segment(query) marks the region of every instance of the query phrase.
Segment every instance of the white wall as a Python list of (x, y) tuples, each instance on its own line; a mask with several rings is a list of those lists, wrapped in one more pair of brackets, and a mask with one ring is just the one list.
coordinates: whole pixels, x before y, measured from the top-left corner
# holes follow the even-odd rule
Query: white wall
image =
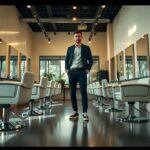
[[(113, 23), (113, 28), (114, 46), (114, 53), (115, 55), (119, 53), (119, 51), (125, 50), (130, 44), (134, 44), (136, 50), (136, 41), (144, 35), (147, 34), (149, 35), (149, 44), (150, 42), (150, 6), (142, 5), (129, 5), (131, 6), (126, 5), (121, 8)], [(132, 36), (128, 36), (128, 30), (133, 26), (136, 25), (137, 29), (135, 33), (132, 34)], [(147, 104), (147, 109), (150, 113), (150, 104)], [(140, 107), (138, 106), (136, 105), (136, 107)], [(136, 51), (135, 52), (136, 55)]]
[[(148, 34), (150, 37), (150, 6), (144, 5), (126, 5), (122, 7), (116, 17), (113, 23), (113, 30), (114, 36), (113, 34), (114, 40), (114, 51), (116, 55), (119, 51), (126, 49), (131, 43), (135, 44), (137, 40), (143, 36), (144, 34)], [(135, 33), (132, 34), (132, 36), (128, 36), (128, 30), (134, 26), (135, 24), (137, 28), (137, 29)], [(136, 47), (135, 48), (136, 50)]]
[(4, 41), (9, 45), (10, 45), (19, 51), (20, 51), (28, 57), (32, 58), (31, 57), (32, 45), (32, 31), (28, 25), (29, 24), (20, 21), (19, 18), (19, 14), (15, 6), (13, 5), (0, 5), (0, 38)]

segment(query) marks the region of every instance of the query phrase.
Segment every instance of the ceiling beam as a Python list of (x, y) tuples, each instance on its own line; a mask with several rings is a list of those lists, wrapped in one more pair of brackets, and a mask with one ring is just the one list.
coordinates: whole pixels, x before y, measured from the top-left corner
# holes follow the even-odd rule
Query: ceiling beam
[[(47, 5), (46, 7), (49, 17), (51, 17), (53, 15), (52, 10), (50, 5)], [(52, 26), (55, 32), (57, 29), (56, 24), (54, 23), (52, 23)]]
[[(40, 21), (43, 23), (84, 23), (82, 22), (87, 23), (93, 23), (95, 20), (95, 18), (91, 19), (87, 18), (79, 18), (75, 21), (71, 20), (73, 19), (59, 18), (40, 18)], [(21, 21), (29, 23), (37, 23), (37, 20), (33, 18), (20, 18), (20, 22)], [(110, 19), (98, 19), (98, 23), (109, 23), (110, 21)]]

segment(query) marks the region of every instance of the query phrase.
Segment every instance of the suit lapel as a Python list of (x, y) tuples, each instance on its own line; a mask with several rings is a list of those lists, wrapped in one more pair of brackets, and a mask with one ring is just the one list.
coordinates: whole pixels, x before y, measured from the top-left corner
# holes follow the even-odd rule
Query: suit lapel
[(81, 57), (83, 61), (84, 52), (83, 47), (83, 43), (81, 46)]
[(73, 59), (74, 54), (75, 44), (71, 49), (71, 58)]

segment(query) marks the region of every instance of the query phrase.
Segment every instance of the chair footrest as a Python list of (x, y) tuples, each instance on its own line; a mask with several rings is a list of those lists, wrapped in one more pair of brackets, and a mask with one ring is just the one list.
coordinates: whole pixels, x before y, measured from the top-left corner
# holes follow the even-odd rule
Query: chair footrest
[(10, 122), (9, 122), (4, 123), (3, 121), (0, 125), (0, 131), (8, 131), (17, 130), (22, 128), (26, 126), (24, 123), (20, 122), (12, 122), (14, 123)]
[(113, 107), (113, 108), (106, 109), (105, 111), (108, 112), (119, 112), (124, 111), (122, 109), (118, 109)]
[(44, 113), (33, 111), (29, 111), (28, 114), (30, 116), (35, 116), (42, 115)]
[(124, 117), (119, 117), (115, 120), (122, 122), (129, 122), (138, 123), (143, 122), (147, 122), (150, 120), (146, 117), (142, 117), (132, 116), (128, 116), (126, 117), (122, 118)]

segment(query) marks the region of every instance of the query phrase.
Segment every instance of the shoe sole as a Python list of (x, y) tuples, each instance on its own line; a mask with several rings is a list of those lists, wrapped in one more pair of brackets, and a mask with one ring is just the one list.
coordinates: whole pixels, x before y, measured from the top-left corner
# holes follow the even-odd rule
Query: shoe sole
[(70, 117), (69, 120), (78, 120), (80, 118), (78, 117)]
[(83, 119), (83, 121), (89, 121), (89, 119)]

